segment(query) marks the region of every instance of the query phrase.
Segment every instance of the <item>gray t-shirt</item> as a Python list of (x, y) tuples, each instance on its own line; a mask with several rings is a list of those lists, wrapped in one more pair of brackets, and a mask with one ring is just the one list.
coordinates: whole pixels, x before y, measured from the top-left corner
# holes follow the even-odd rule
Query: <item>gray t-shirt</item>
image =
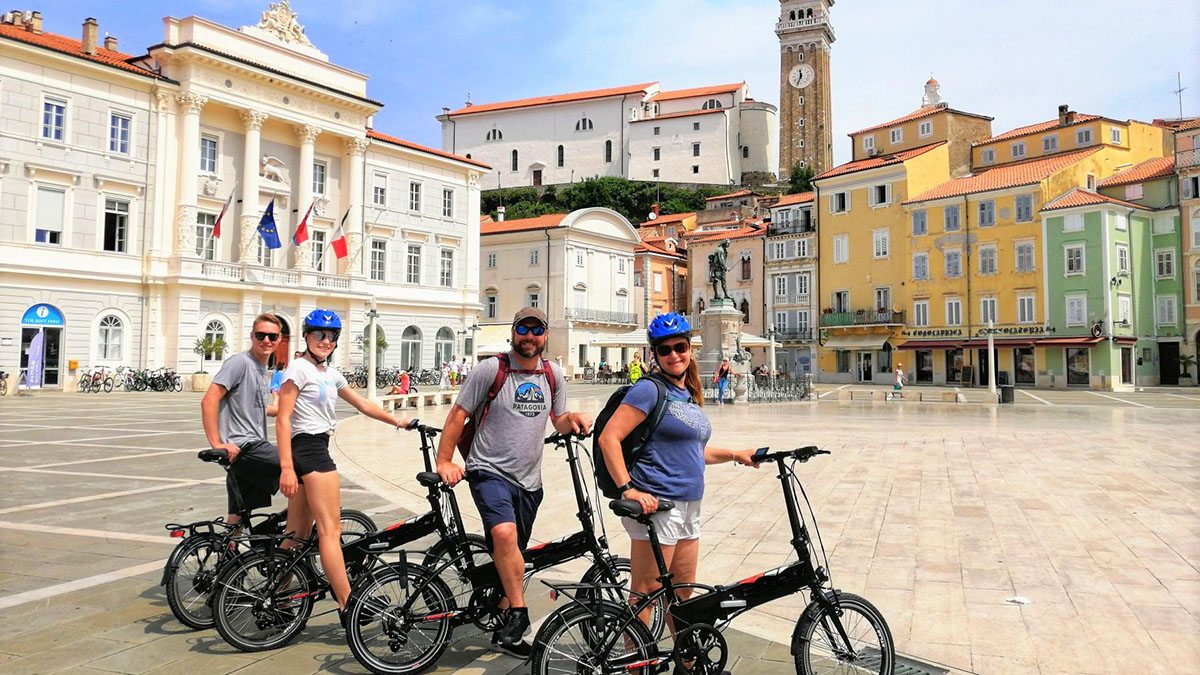
[[(510, 373), (491, 405), (483, 424), (477, 428), (466, 465), (467, 470), (483, 470), (500, 476), (528, 491), (535, 491), (541, 487), (541, 466), (544, 438), (551, 411), (556, 416), (566, 412), (565, 381), (560, 366), (551, 362), (551, 371), (554, 377), (553, 400), (548, 402), (550, 394), (545, 376), (540, 373)], [(499, 358), (488, 358), (473, 369), (455, 403), (473, 416), (480, 412), (499, 370)]]
[(222, 441), (240, 446), (255, 442), (254, 447), (246, 448), (246, 456), (278, 464), (278, 454), (271, 451), (271, 446), (256, 442), (268, 440), (266, 419), (269, 394), (266, 367), (247, 352), (242, 352), (227, 358), (212, 382), (222, 386), (228, 391), (220, 401), (218, 411), (218, 426)]

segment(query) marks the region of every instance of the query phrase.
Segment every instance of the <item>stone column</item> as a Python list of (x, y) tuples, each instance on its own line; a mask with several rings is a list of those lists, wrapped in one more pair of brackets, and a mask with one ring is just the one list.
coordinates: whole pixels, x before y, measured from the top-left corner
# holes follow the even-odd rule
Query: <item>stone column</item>
[(256, 262), (256, 243), (258, 222), (260, 217), (259, 208), (259, 187), (261, 127), (268, 117), (268, 113), (246, 110), (240, 114), (245, 126), (243, 166), (241, 180), (241, 197), (242, 201), (240, 223), (240, 250), (239, 261), (243, 263)]
[(345, 226), (348, 248), (348, 257), (341, 261), (340, 271), (353, 276), (360, 276), (363, 234), (362, 210), (364, 185), (364, 160), (365, 152), (370, 142), (365, 138), (348, 138), (346, 142), (347, 153), (344, 157), (342, 175), (349, 178), (343, 202), (349, 213)]
[[(313, 201), (313, 169), (315, 140), (322, 130), (312, 125), (304, 125), (295, 128), (300, 141), (300, 165), (293, 183), (296, 194), (297, 211), (296, 222), (297, 226), (308, 210)], [(311, 270), (313, 258), (311, 241), (296, 247), (293, 268), (300, 270)], [(309, 224), (311, 229), (311, 215)]]
[(175, 97), (183, 114), (183, 147), (179, 180), (179, 199), (176, 212), (176, 252), (182, 255), (195, 255), (195, 245), (198, 180), (200, 149), (200, 113), (208, 98), (186, 92)]

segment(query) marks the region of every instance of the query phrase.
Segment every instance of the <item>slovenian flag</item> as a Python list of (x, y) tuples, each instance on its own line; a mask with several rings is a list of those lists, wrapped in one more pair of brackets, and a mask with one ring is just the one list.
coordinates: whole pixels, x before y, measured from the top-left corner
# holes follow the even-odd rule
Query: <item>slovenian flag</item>
[(294, 245), (298, 246), (309, 239), (308, 226), (307, 221), (315, 204), (315, 199), (296, 228), (293, 238)]
[(234, 190), (231, 190), (230, 195), (221, 210), (215, 221), (213, 232), (213, 237), (219, 239), (221, 235), (221, 226), (223, 218), (232, 203), (234, 194)]
[(279, 238), (273, 213), (274, 198), (269, 203), (261, 219), (257, 229), (269, 249), (277, 249), (283, 247)]
[(331, 245), (338, 259), (347, 257), (348, 253), (347, 242), (344, 229), (344, 224), (349, 214), (348, 209), (337, 229), (334, 233)]

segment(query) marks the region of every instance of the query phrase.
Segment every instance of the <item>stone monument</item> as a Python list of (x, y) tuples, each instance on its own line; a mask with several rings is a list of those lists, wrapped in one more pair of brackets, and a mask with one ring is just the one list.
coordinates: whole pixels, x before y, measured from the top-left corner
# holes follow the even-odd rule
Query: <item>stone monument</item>
[[(743, 315), (736, 307), (726, 288), (726, 275), (728, 271), (728, 250), (731, 243), (727, 240), (719, 245), (714, 253), (709, 256), (709, 281), (713, 287), (713, 297), (699, 317), (701, 338), (703, 342), (698, 361), (702, 381), (706, 388), (710, 387), (717, 368), (723, 358), (728, 357), (735, 376), (740, 374), (742, 383), (749, 371), (749, 360), (741, 357), (740, 339)], [(746, 402), (746, 390), (743, 385), (734, 400), (738, 402)], [(738, 381), (736, 377), (730, 384), (727, 391), (732, 398)]]

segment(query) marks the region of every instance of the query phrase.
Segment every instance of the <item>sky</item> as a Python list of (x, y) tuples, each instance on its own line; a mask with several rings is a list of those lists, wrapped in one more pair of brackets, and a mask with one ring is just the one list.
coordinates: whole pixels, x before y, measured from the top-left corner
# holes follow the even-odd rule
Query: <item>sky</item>
[[(294, 0), (290, 3), (311, 42), (337, 64), (368, 75), (368, 96), (386, 104), (375, 120), (376, 130), (440, 148), (440, 125), (434, 118), (443, 107), (458, 108), (468, 99), (481, 103), (656, 81), (666, 90), (745, 81), (755, 99), (778, 104), (779, 50), (773, 27), (779, 11), (778, 0), (573, 0), (357, 0), (350, 3)], [(1193, 0), (1093, 0), (1083, 3), (1054, 0), (914, 0), (840, 0), (830, 14), (837, 38), (830, 53), (835, 162), (849, 160), (849, 132), (905, 115), (919, 107), (924, 83), (932, 74), (941, 84), (941, 97), (956, 109), (993, 116), (993, 133), (1054, 118), (1060, 103), (1085, 113), (1145, 121), (1179, 115), (1177, 72), (1182, 72), (1184, 116), (1200, 116), (1200, 3)], [(164, 38), (160, 17), (197, 15), (232, 27), (256, 24), (268, 0), (126, 0), (108, 5), (79, 0), (61, 0), (41, 5), (46, 30), (76, 37), (84, 17), (96, 16), (102, 33), (119, 37), (121, 51), (138, 54)]]

